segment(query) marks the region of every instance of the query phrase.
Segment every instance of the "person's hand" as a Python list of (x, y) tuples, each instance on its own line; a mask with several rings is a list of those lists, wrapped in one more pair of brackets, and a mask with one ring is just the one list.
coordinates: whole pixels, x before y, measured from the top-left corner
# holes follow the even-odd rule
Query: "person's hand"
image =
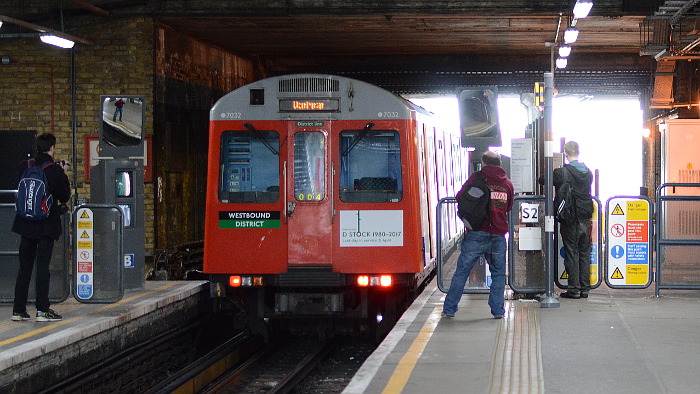
[(70, 163), (69, 163), (64, 160), (61, 160), (56, 162), (57, 166), (58, 165), (65, 171), (70, 167)]

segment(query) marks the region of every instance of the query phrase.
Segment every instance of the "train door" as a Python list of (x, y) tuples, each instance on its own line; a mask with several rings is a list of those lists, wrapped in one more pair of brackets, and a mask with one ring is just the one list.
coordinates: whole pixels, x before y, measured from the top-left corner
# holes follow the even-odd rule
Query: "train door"
[[(332, 222), (332, 198), (328, 194), (329, 174), (332, 170), (328, 158), (328, 135), (331, 125), (331, 121), (308, 122), (288, 122), (287, 139), (293, 143), (287, 154), (287, 197), (286, 206), (288, 218), (288, 266), (331, 266)], [(310, 129), (309, 125), (318, 125)]]

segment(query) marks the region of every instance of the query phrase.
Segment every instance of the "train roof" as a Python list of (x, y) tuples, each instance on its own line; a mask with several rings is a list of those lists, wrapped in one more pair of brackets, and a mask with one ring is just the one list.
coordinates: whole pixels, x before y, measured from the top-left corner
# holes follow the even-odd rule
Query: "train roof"
[[(239, 117), (248, 120), (326, 119), (375, 119), (379, 118), (410, 119), (412, 111), (428, 115), (433, 115), (424, 109), (397, 95), (377, 86), (358, 80), (346, 77), (326, 74), (292, 74), (263, 79), (243, 86), (223, 96), (211, 109), (210, 120), (228, 120)], [(291, 99), (295, 102), (310, 103), (310, 108), (303, 107), (299, 110), (290, 106)], [(313, 103), (318, 103), (319, 107), (313, 107)], [(329, 106), (318, 109), (325, 104)]]

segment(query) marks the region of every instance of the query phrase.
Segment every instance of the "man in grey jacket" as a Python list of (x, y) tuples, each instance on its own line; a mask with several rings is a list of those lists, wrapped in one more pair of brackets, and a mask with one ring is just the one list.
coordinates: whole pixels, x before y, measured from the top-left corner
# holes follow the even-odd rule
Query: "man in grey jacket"
[(574, 299), (587, 298), (590, 288), (590, 255), (591, 241), (590, 236), (593, 205), (591, 196), (592, 174), (589, 168), (584, 164), (578, 161), (579, 151), (579, 145), (574, 141), (568, 141), (564, 147), (564, 154), (569, 164), (554, 170), (553, 175), (553, 182), (556, 189), (565, 182), (569, 182), (572, 188), (572, 192), (576, 206), (576, 220), (569, 223), (559, 223), (560, 231), (565, 251), (565, 267), (568, 274), (568, 283), (566, 292), (561, 293), (561, 297)]

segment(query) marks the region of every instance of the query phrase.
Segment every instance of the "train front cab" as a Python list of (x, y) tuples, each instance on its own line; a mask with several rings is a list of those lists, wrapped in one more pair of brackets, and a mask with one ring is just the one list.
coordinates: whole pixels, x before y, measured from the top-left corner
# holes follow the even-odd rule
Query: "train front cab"
[[(304, 91), (279, 93), (278, 84), (265, 80), (239, 89), (222, 98), (212, 110), (205, 237), (205, 272), (211, 275), (214, 288), (244, 302), (245, 309), (259, 318), (330, 315), (364, 318), (379, 316), (400, 304), (433, 270), (432, 230), (425, 219), (431, 206), (430, 189), (426, 184), (424, 142), (426, 129), (414, 107), (386, 91), (361, 82), (334, 77), (342, 82), (336, 91), (324, 93), (326, 100), (314, 100), (315, 95)], [(263, 95), (265, 105), (253, 105), (252, 94)], [(322, 103), (329, 105), (328, 95), (334, 100), (332, 110), (320, 110)], [(352, 102), (348, 103), (347, 89), (353, 89)], [(288, 95), (296, 102), (287, 106)]]

